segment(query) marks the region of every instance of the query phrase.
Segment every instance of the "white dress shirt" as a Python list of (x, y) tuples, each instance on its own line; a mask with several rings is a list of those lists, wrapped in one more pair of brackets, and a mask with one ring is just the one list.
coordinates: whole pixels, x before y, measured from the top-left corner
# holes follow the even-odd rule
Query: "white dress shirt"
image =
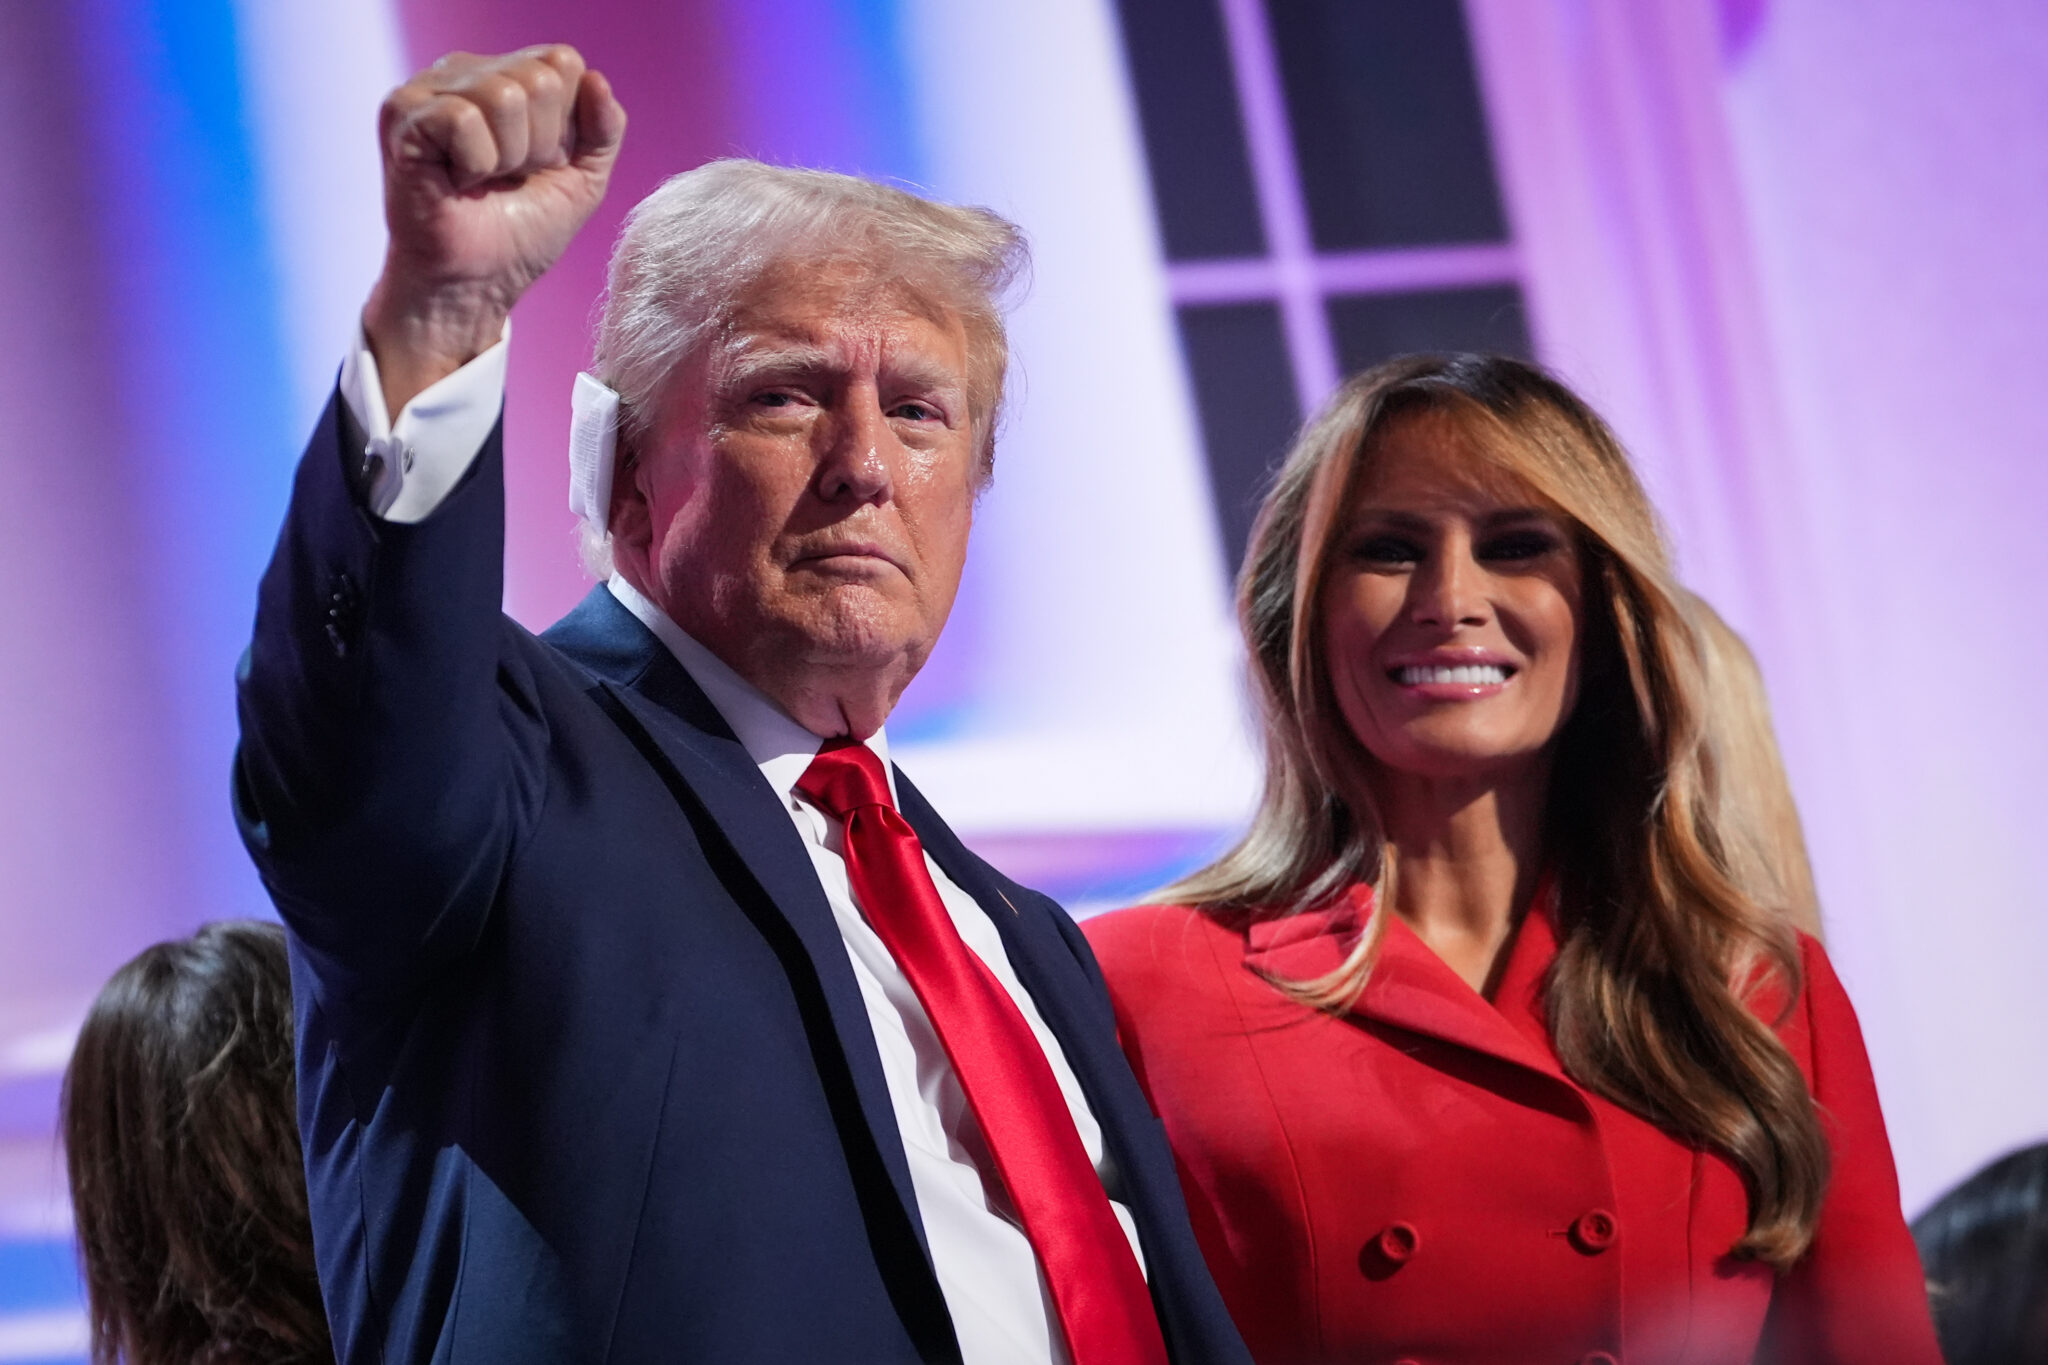
[[(1065, 1365), (1068, 1355), (1035, 1253), (1010, 1209), (960, 1082), (919, 999), (853, 896), (842, 852), (843, 824), (794, 790), (822, 743), (617, 575), (608, 588), (670, 650), (738, 737), (801, 835), (841, 933), (871, 1024), (934, 1267), (967, 1365)], [(360, 340), (342, 370), (341, 395), (369, 439), (364, 466), (371, 509), (390, 521), (424, 520), (461, 479), (497, 418), (504, 387), (506, 341), (415, 397), (393, 423), (387, 415), (374, 360)], [(927, 854), (926, 868), (964, 941), (1012, 997), (1049, 1061), (1081, 1139), (1142, 1270), (1144, 1262), (1133, 1219), (1117, 1194), (1117, 1177), (1104, 1151), (1100, 1129), (1066, 1058), (1011, 965), (990, 912), (959, 888)], [(884, 731), (867, 739), (896, 792)]]

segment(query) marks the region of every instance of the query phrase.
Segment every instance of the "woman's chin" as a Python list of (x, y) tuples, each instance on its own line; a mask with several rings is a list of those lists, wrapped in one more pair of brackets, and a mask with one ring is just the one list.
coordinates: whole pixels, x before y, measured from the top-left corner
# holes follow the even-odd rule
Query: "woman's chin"
[(1521, 777), (1542, 764), (1547, 746), (1487, 734), (1455, 733), (1403, 736), (1403, 742), (1384, 746), (1374, 754), (1381, 765), (1397, 775), (1429, 781), (1496, 782)]

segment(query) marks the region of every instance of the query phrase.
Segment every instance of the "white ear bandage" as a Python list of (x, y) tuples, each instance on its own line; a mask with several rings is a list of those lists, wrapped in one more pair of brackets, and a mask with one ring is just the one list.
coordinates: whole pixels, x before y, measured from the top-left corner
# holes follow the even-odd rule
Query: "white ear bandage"
[(570, 441), (570, 509), (599, 534), (607, 532), (616, 453), (620, 394), (587, 373), (578, 373), (573, 390)]

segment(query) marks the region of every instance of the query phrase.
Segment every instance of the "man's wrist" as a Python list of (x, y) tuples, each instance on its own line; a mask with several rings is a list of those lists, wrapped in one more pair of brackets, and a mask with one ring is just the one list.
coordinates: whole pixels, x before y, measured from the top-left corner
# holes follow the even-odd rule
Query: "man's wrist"
[(472, 284), (414, 287), (395, 281), (389, 268), (376, 284), (362, 315), (363, 332), (376, 362), (387, 411), (395, 418), (412, 398), (485, 352), (501, 338), (509, 309), (492, 290)]

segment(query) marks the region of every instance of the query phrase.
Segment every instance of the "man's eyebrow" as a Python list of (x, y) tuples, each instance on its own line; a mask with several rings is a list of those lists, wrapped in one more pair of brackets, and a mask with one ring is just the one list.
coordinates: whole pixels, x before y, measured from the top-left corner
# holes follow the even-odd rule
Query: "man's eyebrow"
[(966, 388), (966, 377), (944, 362), (922, 356), (889, 356), (882, 365), (883, 374), (900, 384), (928, 391), (945, 391)]
[(822, 347), (798, 344), (780, 344), (767, 346), (743, 347), (725, 358), (720, 377), (722, 387), (741, 387), (769, 376), (808, 376), (830, 373), (843, 367), (843, 363)]
[[(829, 376), (844, 372), (847, 362), (829, 348), (793, 342), (789, 344), (743, 345), (724, 357), (717, 377), (720, 388), (738, 389), (766, 379)], [(965, 388), (965, 378), (945, 363), (922, 356), (892, 356), (883, 361), (883, 373), (891, 381), (924, 390), (941, 391)]]

